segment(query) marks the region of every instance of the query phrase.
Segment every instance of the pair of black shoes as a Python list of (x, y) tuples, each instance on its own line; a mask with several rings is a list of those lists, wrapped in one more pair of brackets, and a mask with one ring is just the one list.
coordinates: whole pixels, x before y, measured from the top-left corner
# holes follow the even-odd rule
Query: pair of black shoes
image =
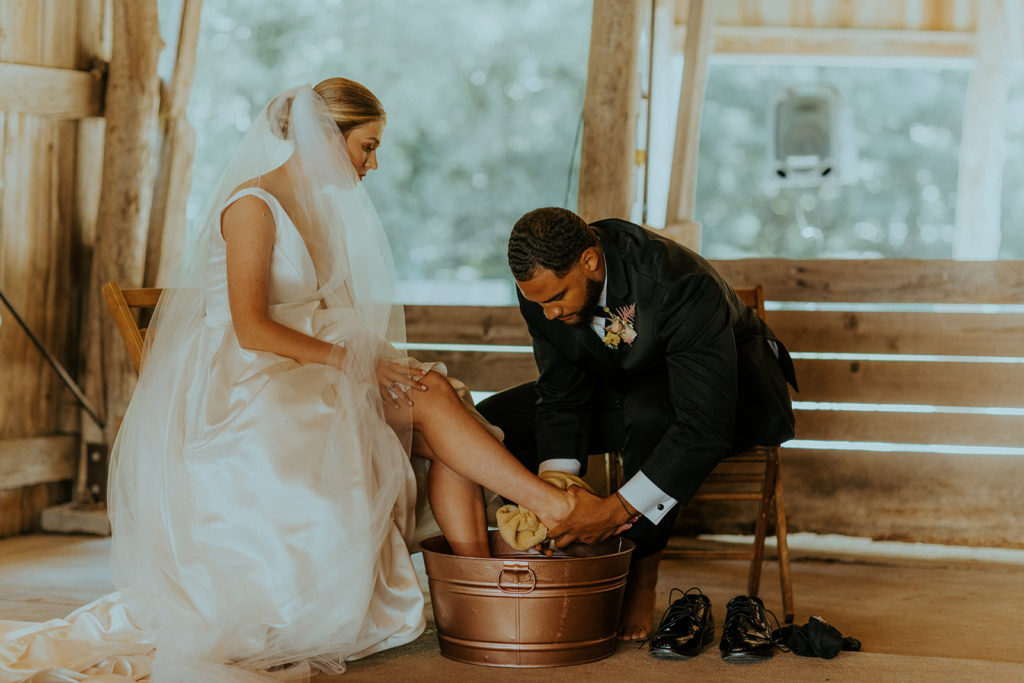
[[(684, 592), (674, 588), (670, 595), (670, 604), (657, 628), (644, 642), (649, 643), (650, 654), (657, 659), (679, 660), (693, 657), (714, 640), (715, 628), (710, 599), (697, 588), (692, 588)], [(760, 661), (773, 655), (777, 644), (777, 637), (768, 621), (767, 613), (761, 600), (755, 597), (738, 596), (729, 601), (720, 644), (721, 656), (727, 661), (740, 663)], [(677, 592), (682, 593), (680, 598), (673, 600)]]

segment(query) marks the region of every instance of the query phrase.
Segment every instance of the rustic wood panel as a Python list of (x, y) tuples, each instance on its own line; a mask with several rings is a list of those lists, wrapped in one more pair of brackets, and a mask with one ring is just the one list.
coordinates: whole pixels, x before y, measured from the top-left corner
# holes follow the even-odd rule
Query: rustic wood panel
[[(791, 351), (849, 353), (853, 352), (934, 355), (1024, 356), (1024, 314), (984, 314), (835, 311), (773, 311), (767, 312), (768, 322)], [(408, 341), (422, 343), (482, 344), (530, 346), (531, 339), (517, 307), (406, 305), (405, 310)]]
[(34, 532), (40, 530), (40, 518), (43, 510), (53, 505), (69, 501), (71, 494), (71, 480), (39, 484), (13, 489), (0, 489), (0, 538), (14, 535)]
[(517, 306), (494, 307), (482, 306), (439, 306), (405, 305), (407, 338), (409, 342), (463, 344), (531, 345), (531, 338)]
[(1024, 314), (977, 314), (816, 311), (770, 311), (767, 315), (768, 322), (791, 351), (886, 353), (910, 354), (1001, 356), (1024, 356)]
[(869, 441), (916, 444), (943, 444), (1018, 447), (1024, 446), (1024, 419), (1020, 416), (1002, 415), (934, 413), (896, 413), (797, 409), (796, 414), (796, 438), (804, 440)]
[(993, 406), (1024, 407), (1024, 364), (868, 361), (797, 359), (795, 363), (797, 376), (801, 389), (796, 398), (802, 401), (814, 401), (915, 404), (988, 407)]
[(42, 63), (42, 37), (41, 33), (43, 8), (43, 2), (26, 2), (8, 2), (0, 3), (0, 24), (3, 28), (0, 38), (0, 61), (31, 65), (38, 65)]
[(763, 283), (768, 301), (967, 303), (999, 303), (1018, 304), (1024, 301), (1024, 261), (998, 261), (968, 262), (944, 260), (886, 259), (864, 260), (806, 259), (765, 259), (715, 260), (714, 265), (734, 288)]
[(436, 351), (417, 351), (412, 354), (423, 361), (440, 361), (446, 364), (450, 376), (460, 379), (473, 391), (496, 391), (536, 379), (538, 374), (532, 353), (487, 353)]
[[(40, 340), (60, 358), (60, 350), (46, 328), (51, 315), (40, 302), (39, 294), (51, 286), (47, 260), (59, 247), (49, 241), (52, 236), (49, 215), (50, 171), (47, 167), (49, 135), (44, 123), (38, 118), (20, 114), (9, 114), (5, 116), (6, 129), (4, 139), (2, 182), (3, 194), (0, 239), (0, 283), (8, 299)], [(0, 384), (6, 397), (0, 404), (0, 438), (41, 434), (52, 431), (48, 417), (51, 412), (45, 400), (48, 384), (44, 370), (45, 362), (20, 327), (3, 311), (5, 322), (0, 328)], [(52, 313), (58, 316), (66, 311), (60, 310)]]
[(43, 65), (68, 69), (74, 69), (77, 64), (77, 49), (75, 37), (79, 28), (77, 8), (70, 8), (65, 0), (43, 0), (46, 4), (41, 29), (41, 38), (43, 42)]
[(1019, 494), (1024, 488), (1024, 469), (1019, 458), (994, 456), (965, 456), (934, 454), (901, 454), (784, 449), (783, 481), (790, 530), (869, 536), (879, 539), (999, 547), (1024, 547), (1019, 521), (1024, 518), (1024, 499)]
[(41, 437), (0, 440), (0, 489), (8, 489), (73, 478), (77, 467), (78, 439), (73, 436), (48, 436)]
[[(877, 539), (997, 547), (1024, 547), (1019, 521), (1024, 517), (1024, 502), (1018, 493), (1024, 486), (1024, 468), (1017, 457), (973, 456), (782, 449), (782, 472), (789, 531), (796, 532), (834, 533), (873, 537)], [(752, 533), (751, 505), (695, 501), (680, 514), (678, 528), (689, 532)]]
[[(461, 306), (405, 305), (407, 341), (422, 343), (432, 343), (494, 345), (513, 345), (530, 346), (532, 341), (518, 306)], [(737, 289), (738, 296), (746, 303), (756, 308), (760, 305), (755, 289)], [(142, 302), (128, 301), (130, 305), (146, 305)]]

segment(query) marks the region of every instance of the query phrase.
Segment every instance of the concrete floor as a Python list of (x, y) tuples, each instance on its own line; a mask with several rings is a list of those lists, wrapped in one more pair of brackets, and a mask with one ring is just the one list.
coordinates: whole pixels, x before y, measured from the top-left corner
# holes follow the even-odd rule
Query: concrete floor
[[(966, 681), (1024, 681), (1024, 553), (1011, 551), (991, 554), (938, 552), (906, 546), (889, 547), (873, 544), (852, 551), (819, 538), (795, 539), (793, 569), (797, 624), (804, 624), (811, 615), (819, 615), (841, 631), (863, 641), (861, 653), (842, 653), (832, 661), (780, 653), (767, 662), (742, 667), (722, 661), (714, 644), (695, 659), (681, 662), (658, 662), (634, 645), (622, 644), (610, 658), (590, 664), (554, 669), (497, 669), (453, 662), (440, 655), (431, 620), (425, 634), (411, 644), (351, 663), (348, 674), (336, 677), (319, 676), (316, 681), (548, 681), (655, 681), (697, 677), (720, 681)], [(0, 619), (37, 621), (61, 616), (113, 589), (106, 564), (110, 540), (82, 536), (37, 535), (0, 541)], [(658, 610), (665, 608), (670, 588), (700, 586), (712, 600), (717, 624), (722, 625), (727, 599), (744, 591), (747, 563), (734, 561), (697, 562), (665, 561), (660, 574)], [(767, 563), (761, 593), (768, 608), (782, 615), (775, 564)]]

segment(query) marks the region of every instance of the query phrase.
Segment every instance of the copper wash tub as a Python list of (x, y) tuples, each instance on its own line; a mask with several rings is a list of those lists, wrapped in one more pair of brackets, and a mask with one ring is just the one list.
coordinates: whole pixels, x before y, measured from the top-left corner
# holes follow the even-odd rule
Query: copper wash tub
[(506, 667), (551, 667), (585, 663), (601, 659), (615, 652), (617, 627), (633, 542), (616, 537), (593, 546), (577, 544), (550, 558), (509, 548), (497, 531), (490, 531), (491, 558), (455, 556), (443, 536), (435, 536), (421, 543), (441, 654), (453, 660), (482, 665)]

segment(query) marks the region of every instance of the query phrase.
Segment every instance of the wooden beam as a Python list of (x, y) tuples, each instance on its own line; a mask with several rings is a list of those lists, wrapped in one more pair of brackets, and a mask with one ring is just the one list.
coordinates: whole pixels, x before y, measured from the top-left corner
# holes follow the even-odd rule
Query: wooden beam
[(808, 440), (903, 443), (908, 444), (950, 444), (970, 446), (1005, 447), (1019, 448), (1024, 442), (1024, 421), (1020, 416), (961, 413), (917, 413), (817, 410), (798, 410), (795, 412), (797, 439)]
[(960, 259), (994, 259), (998, 257), (1001, 234), (1001, 213), (1006, 141), (1005, 136), (1009, 105), (1009, 93), (1012, 76), (1011, 47), (1002, 0), (979, 0), (977, 57), (968, 84), (959, 155), (959, 167), (956, 198), (956, 223), (953, 244), (953, 257)]
[[(85, 311), (86, 328), (82, 337), (87, 371), (84, 386), (95, 401), (104, 405), (105, 434), (91, 433), (83, 426), (83, 439), (90, 441), (111, 444), (134, 387), (136, 373), (124, 352), (121, 337), (101, 298), (100, 289), (106, 281), (116, 281), (125, 286), (140, 286), (143, 280), (147, 233), (156, 165), (156, 151), (153, 146), (158, 124), (159, 86), (157, 63), (162, 46), (159, 30), (156, 0), (113, 2), (113, 49), (106, 95), (106, 127), (102, 187), (96, 224), (97, 234)], [(78, 502), (90, 502), (90, 496), (80, 486)]]
[(667, 202), (665, 231), (668, 236), (695, 250), (700, 248), (700, 226), (694, 220), (694, 208), (700, 125), (708, 68), (708, 59), (713, 45), (715, 26), (715, 2), (711, 0), (691, 0), (687, 22), (691, 29), (687, 34), (684, 50), (684, 66), (679, 100), (670, 184)]
[(985, 356), (1024, 356), (1024, 314), (1008, 314), (916, 312), (775, 310), (768, 312), (767, 319), (772, 328), (790, 351), (849, 353), (919, 354)]
[(635, 139), (638, 92), (637, 85), (637, 60), (641, 10), (648, 3), (637, 0), (594, 0), (584, 111), (577, 212), (588, 222), (605, 218), (629, 218), (633, 201), (633, 184), (636, 143)]
[(415, 352), (411, 354), (423, 361), (440, 361), (446, 364), (449, 375), (462, 381), (473, 391), (497, 391), (526, 382), (534, 380), (538, 377), (537, 367), (532, 353), (487, 353), (471, 352), (432, 351), (423, 353)]
[(196, 63), (196, 50), (198, 41), (202, 0), (183, 0), (181, 10), (174, 68), (171, 82), (167, 92), (167, 96), (161, 103), (161, 113), (173, 117), (184, 117), (195, 73)]
[(405, 305), (406, 333), (408, 341), (422, 343), (519, 345), (530, 346), (532, 341), (525, 323), (517, 306), (494, 307), (484, 306), (421, 306)]
[(161, 132), (160, 155), (155, 182), (148, 234), (144, 284), (149, 287), (166, 285), (176, 273), (170, 272), (180, 264), (180, 255), (186, 240), (187, 225), (186, 211), (192, 176), (192, 168), (195, 150), (195, 132), (185, 118), (185, 112), (195, 71), (200, 14), (202, 0), (184, 0), (181, 10), (175, 64), (171, 83), (161, 103)]
[(0, 110), (19, 113), (75, 119), (102, 115), (103, 93), (104, 84), (99, 73), (70, 69), (0, 63)]
[(802, 401), (990, 407), (1024, 407), (1024, 364), (981, 362), (917, 362), (810, 359), (799, 358), (794, 361), (801, 392), (794, 397)]
[[(831, 57), (863, 60), (867, 58), (885, 58), (894, 60), (931, 58), (971, 60), (975, 57), (975, 33), (966, 31), (951, 31), (883, 30), (847, 28), (718, 25), (715, 29), (714, 55), (758, 55)], [(677, 52), (681, 52), (685, 44), (687, 30), (685, 25), (677, 27), (673, 42)]]
[(77, 467), (78, 445), (77, 436), (54, 436), (0, 440), (0, 489), (10, 489), (57, 481), (72, 479), (75, 475)]
[(894, 259), (839, 260), (835, 259), (766, 259), (715, 260), (714, 265), (732, 286), (741, 287), (763, 283), (768, 301), (870, 302), (955, 303), (995, 303), (1018, 304), (1024, 301), (1024, 261), (973, 262), (969, 261)]

